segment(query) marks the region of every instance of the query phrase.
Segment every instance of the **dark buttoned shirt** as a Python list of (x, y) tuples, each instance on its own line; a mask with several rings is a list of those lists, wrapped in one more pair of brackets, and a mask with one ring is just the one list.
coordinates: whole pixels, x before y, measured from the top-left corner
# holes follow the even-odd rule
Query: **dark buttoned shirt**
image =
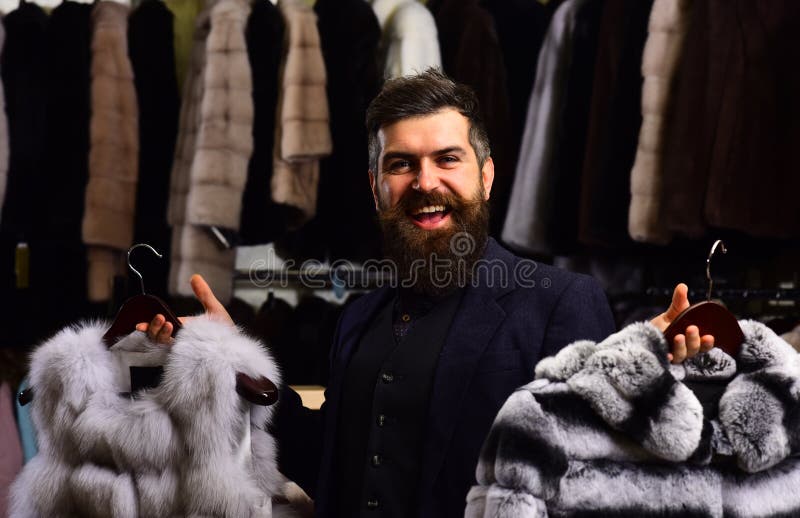
[(363, 336), (347, 367), (343, 388), (337, 434), (335, 469), (338, 475), (338, 516), (350, 518), (357, 516), (406, 517), (413, 516), (418, 503), (417, 496), (422, 446), (433, 378), (441, 349), (461, 298), (461, 291), (436, 299), (401, 292), (379, 312)]

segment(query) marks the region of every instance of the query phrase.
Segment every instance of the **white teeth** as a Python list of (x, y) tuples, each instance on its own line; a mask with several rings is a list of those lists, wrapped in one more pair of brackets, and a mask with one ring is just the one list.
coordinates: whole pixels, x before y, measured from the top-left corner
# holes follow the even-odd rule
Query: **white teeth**
[(413, 213), (415, 215), (423, 213), (443, 212), (446, 210), (445, 206), (441, 205), (436, 205), (438, 206), (428, 206), (421, 208), (417, 210)]

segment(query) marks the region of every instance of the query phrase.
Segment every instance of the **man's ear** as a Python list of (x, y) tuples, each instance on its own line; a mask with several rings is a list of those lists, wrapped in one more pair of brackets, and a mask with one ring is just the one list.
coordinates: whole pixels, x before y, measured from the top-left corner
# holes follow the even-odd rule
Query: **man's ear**
[(488, 157), (485, 162), (482, 169), (481, 173), (484, 187), (485, 195), (485, 199), (488, 200), (489, 199), (494, 177), (494, 164), (492, 158)]
[(373, 171), (369, 169), (368, 175), (369, 173), (370, 186), (373, 196), (376, 211), (379, 211), (379, 202), (376, 177)]

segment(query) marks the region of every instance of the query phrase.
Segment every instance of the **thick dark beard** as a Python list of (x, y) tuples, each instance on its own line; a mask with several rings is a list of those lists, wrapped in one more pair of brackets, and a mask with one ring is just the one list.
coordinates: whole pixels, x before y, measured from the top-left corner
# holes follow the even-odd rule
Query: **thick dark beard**
[[(395, 207), (388, 209), (380, 208), (378, 216), (382, 230), (384, 255), (396, 265), (399, 285), (420, 294), (438, 297), (472, 283), (474, 266), (482, 256), (488, 239), (489, 203), (485, 199), (482, 185), (478, 192), (469, 200), (457, 196), (434, 192), (424, 194), (412, 190), (401, 199)], [(425, 230), (416, 226), (407, 215), (412, 210), (429, 205), (444, 205), (451, 208), (451, 223), (446, 229)]]

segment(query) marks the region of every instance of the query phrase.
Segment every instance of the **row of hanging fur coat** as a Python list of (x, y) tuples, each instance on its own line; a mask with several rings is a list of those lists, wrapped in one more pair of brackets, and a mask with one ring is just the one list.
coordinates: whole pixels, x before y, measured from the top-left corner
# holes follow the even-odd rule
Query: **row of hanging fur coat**
[[(536, 365), (536, 380), (513, 393), (501, 409), (484, 444), (477, 469), (477, 484), (468, 495), (467, 517), (572, 516), (703, 516), (714, 517), (797, 516), (800, 511), (800, 448), (800, 354), (765, 325), (754, 321), (739, 321), (746, 338), (736, 359), (716, 348), (673, 367), (667, 361), (668, 348), (663, 333), (649, 323), (634, 323), (599, 343), (579, 340)], [(697, 395), (721, 390), (718, 400)]]
[[(39, 436), (39, 453), (27, 464), (11, 488), (11, 518), (76, 516), (81, 515), (126, 517), (147, 516), (197, 516), (272, 517), (272, 496), (283, 494), (287, 481), (277, 470), (275, 439), (265, 431), (275, 408), (248, 404), (235, 391), (238, 371), (254, 378), (264, 376), (280, 386), (280, 371), (263, 345), (232, 327), (201, 315), (186, 324), (168, 349), (147, 339), (145, 333), (133, 332), (109, 348), (102, 339), (108, 325), (100, 322), (81, 324), (63, 330), (33, 351), (30, 378), (35, 394), (30, 411)], [(132, 392), (128, 365), (164, 365), (160, 384), (152, 388)]]
[(221, 0), (203, 10), (198, 16), (193, 49), (185, 86), (179, 125), (179, 133), (171, 178), (168, 221), (173, 229), (169, 281), (169, 293), (188, 296), (192, 294), (188, 279), (195, 273), (203, 274), (223, 304), (230, 299), (235, 251), (220, 244), (210, 230), (213, 226), (235, 231), (239, 229), (242, 194), (247, 178), (248, 165), (253, 143), (252, 134), (253, 112), (251, 74), (245, 39), (245, 28), (250, 8), (249, 3), (239, 0)]

